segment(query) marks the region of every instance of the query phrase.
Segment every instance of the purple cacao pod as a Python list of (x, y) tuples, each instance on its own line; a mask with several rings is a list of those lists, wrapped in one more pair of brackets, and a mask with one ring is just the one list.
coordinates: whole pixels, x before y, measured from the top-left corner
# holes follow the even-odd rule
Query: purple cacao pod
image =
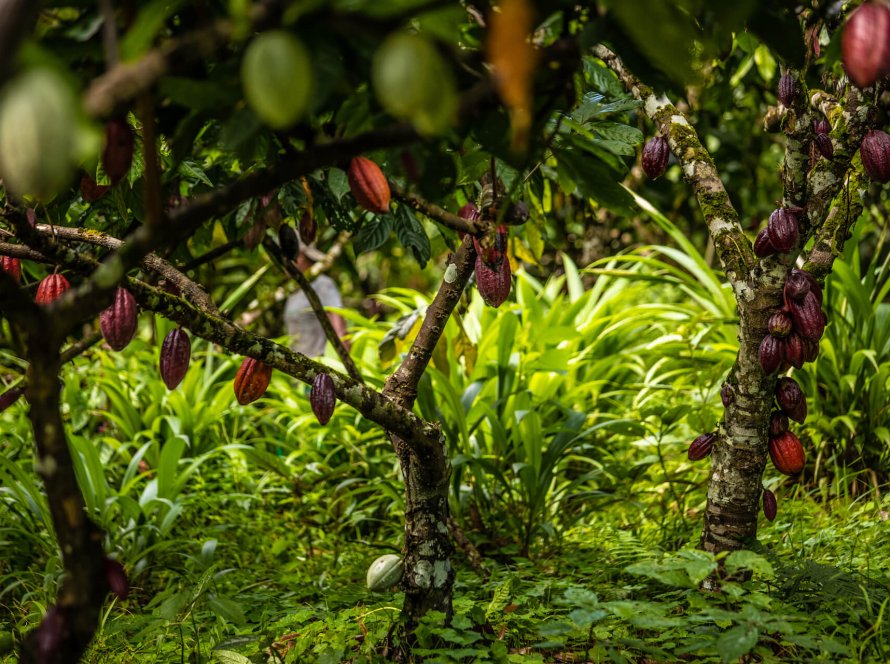
[(138, 319), (135, 298), (126, 289), (119, 287), (116, 291), (112, 305), (100, 313), (100, 328), (104, 339), (113, 350), (118, 351), (123, 350), (131, 341), (137, 330)]
[(773, 437), (781, 434), (789, 430), (789, 421), (787, 415), (781, 411), (777, 410), (772, 412), (770, 416), (769, 429), (769, 436)]
[(777, 515), (777, 500), (775, 495), (770, 489), (764, 489), (762, 499), (763, 511), (766, 519), (773, 522)]
[(792, 332), (789, 336), (782, 341), (785, 360), (792, 366), (798, 369), (802, 368), (805, 361), (805, 357), (806, 353), (803, 340), (797, 332)]
[(336, 400), (335, 388), (333, 380), (329, 374), (321, 373), (315, 377), (310, 393), (310, 403), (312, 410), (321, 425), (327, 425), (334, 411)]
[(809, 279), (800, 272), (796, 272), (792, 271), (785, 283), (783, 292), (786, 304), (795, 301), (802, 301), (806, 295), (811, 291), (811, 285)]
[(724, 383), (721, 388), (720, 392), (721, 400), (724, 406), (724, 408), (728, 408), (734, 401), (734, 389), (732, 385), (728, 383)]
[(179, 327), (167, 333), (162, 345), (159, 366), (162, 379), (169, 390), (175, 389), (182, 381), (189, 367), (191, 349), (188, 334)]
[(775, 390), (776, 401), (783, 412), (791, 419), (799, 423), (803, 423), (807, 414), (807, 409), (806, 398), (799, 385), (795, 380), (789, 377), (781, 377), (777, 382)]
[(802, 340), (804, 345), (804, 358), (805, 362), (811, 362), (815, 360), (818, 355), (819, 349), (819, 343), (816, 341), (802, 336)]
[(816, 135), (814, 140), (817, 151), (826, 159), (830, 161), (833, 157), (834, 150), (833, 148), (833, 144), (830, 138), (827, 134), (821, 133)]
[(768, 329), (770, 334), (775, 337), (782, 339), (786, 337), (792, 332), (793, 326), (793, 321), (789, 313), (784, 310), (780, 310), (773, 314), (768, 321)]
[(777, 371), (784, 361), (784, 350), (782, 340), (776, 338), (771, 335), (766, 335), (762, 341), (759, 348), (759, 362), (765, 374), (769, 375)]
[(110, 180), (112, 185), (117, 184), (130, 170), (134, 149), (134, 135), (132, 130), (124, 117), (119, 117), (111, 120), (106, 124), (105, 144), (102, 156), (103, 167)]
[(788, 305), (794, 324), (795, 330), (802, 336), (818, 342), (824, 332), (826, 319), (819, 306), (818, 301), (814, 293), (810, 291), (804, 296), (803, 300), (791, 300)]
[(770, 241), (767, 228), (763, 228), (758, 234), (753, 245), (755, 255), (761, 258), (764, 258), (776, 254), (777, 251)]
[(23, 389), (19, 387), (14, 387), (0, 394), (0, 412), (4, 411), (14, 404), (23, 394)]
[[(818, 281), (811, 273), (797, 268), (793, 268), (790, 274), (797, 275), (802, 275), (808, 282), (811, 290), (816, 295), (819, 305), (822, 306), (822, 289)], [(803, 295), (799, 297), (802, 299)]]
[(884, 184), (890, 181), (890, 135), (880, 130), (869, 130), (863, 139), (860, 147), (860, 151), (863, 167), (870, 178)]
[(299, 224), (299, 236), (304, 245), (308, 245), (313, 243), (316, 239), (318, 227), (315, 216), (307, 210), (302, 215)]
[(63, 642), (65, 633), (67, 629), (67, 615), (64, 609), (51, 604), (47, 610), (40, 624), (35, 631), (35, 643), (40, 662), (52, 662), (61, 661), (59, 649)]
[(482, 256), (477, 255), (475, 268), (478, 291), (487, 305), (497, 308), (506, 300), (509, 295), (512, 285), (512, 275), (509, 261), (505, 256), (501, 261), (499, 267), (492, 268), (482, 260)]
[(798, 88), (797, 83), (793, 75), (789, 73), (785, 73), (780, 77), (778, 87), (778, 100), (786, 107), (791, 107), (798, 92)]
[(642, 167), (647, 177), (654, 180), (663, 175), (667, 167), (670, 155), (670, 148), (667, 140), (661, 136), (655, 136), (644, 145), (642, 152)]
[(871, 86), (890, 70), (890, 41), (887, 36), (890, 32), (890, 9), (881, 2), (866, 2), (852, 12), (843, 28), (841, 40), (841, 57), (844, 68), (850, 78), (857, 87), (863, 88)]
[(695, 461), (700, 460), (710, 455), (714, 442), (717, 436), (716, 431), (699, 435), (689, 446), (687, 455), (690, 460)]
[(826, 118), (823, 117), (813, 122), (813, 126), (815, 134), (826, 134), (830, 133), (831, 128), (829, 123)]
[(125, 600), (129, 593), (129, 585), (125, 570), (122, 564), (118, 561), (107, 556), (104, 561), (104, 569), (107, 582), (112, 593), (116, 595), (120, 601)]
[(775, 249), (780, 252), (786, 253), (792, 250), (796, 244), (799, 238), (799, 223), (796, 214), (787, 208), (780, 208), (771, 213), (767, 226), (767, 231), (770, 242)]
[(279, 244), (284, 259), (289, 262), (295, 259), (299, 250), (299, 242), (296, 233), (290, 224), (282, 223), (278, 230)]
[(512, 225), (522, 225), (528, 220), (530, 213), (528, 206), (524, 201), (517, 201), (508, 207), (503, 220)]

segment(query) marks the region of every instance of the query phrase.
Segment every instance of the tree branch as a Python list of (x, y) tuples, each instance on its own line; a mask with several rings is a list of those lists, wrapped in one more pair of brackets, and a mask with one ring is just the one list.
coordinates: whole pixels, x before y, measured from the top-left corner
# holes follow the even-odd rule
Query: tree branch
[(845, 242), (849, 238), (851, 229), (862, 213), (863, 207), (860, 192), (868, 186), (868, 179), (860, 169), (850, 169), (845, 183), (830, 209), (825, 221), (815, 233), (814, 243), (802, 267), (822, 282), (831, 271), (834, 261), (843, 253)]
[(154, 311), (181, 325), (197, 336), (223, 347), (230, 351), (255, 358), (280, 371), (310, 385), (319, 373), (328, 373), (333, 380), (337, 399), (355, 408), (364, 416), (387, 430), (405, 438), (411, 446), (419, 451), (432, 444), (437, 444), (441, 436), (438, 426), (425, 421), (380, 393), (350, 378), (266, 338), (243, 329), (228, 320), (203, 312), (189, 303), (131, 277), (127, 285), (143, 309)]
[(751, 243), (745, 235), (739, 221), (738, 215), (731, 202), (711, 157), (685, 116), (664, 96), (658, 97), (653, 90), (639, 81), (624, 65), (621, 59), (606, 47), (598, 45), (592, 48), (593, 54), (604, 62), (618, 77), (633, 96), (644, 102), (643, 108), (648, 117), (656, 123), (669, 143), (672, 151), (680, 163), (685, 179), (692, 186), (727, 278), (737, 291), (744, 287), (751, 269), (757, 264)]
[(345, 346), (333, 327), (326, 311), (317, 294), (309, 281), (293, 262), (285, 260), (279, 248), (270, 239), (266, 238), (263, 245), (266, 250), (278, 263), (287, 274), (297, 282), (307, 299), (326, 337), (341, 360), (348, 374), (357, 382), (363, 384), (364, 380)]
[(454, 230), (475, 235), (483, 233), (490, 227), (491, 223), (484, 221), (474, 221), (457, 216), (432, 203), (427, 201), (418, 195), (403, 189), (393, 181), (389, 181), (390, 190), (394, 196), (405, 204), (435, 221)]
[(407, 355), (396, 371), (387, 379), (383, 394), (391, 397), (404, 408), (412, 408), (417, 395), (417, 386), (431, 358), (432, 354), (459, 299), (474, 269), (476, 256), (472, 237), (467, 235), (458, 250), (449, 260), (443, 281), (433, 301), (427, 309), (426, 315), (419, 331)]

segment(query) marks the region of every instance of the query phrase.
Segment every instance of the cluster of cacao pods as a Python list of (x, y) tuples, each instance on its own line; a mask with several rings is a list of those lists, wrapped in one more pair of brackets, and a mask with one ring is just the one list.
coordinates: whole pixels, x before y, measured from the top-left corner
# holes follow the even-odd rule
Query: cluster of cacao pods
[(890, 8), (882, 2), (865, 2), (850, 14), (841, 36), (841, 55), (844, 69), (855, 85), (861, 88), (869, 87), (882, 78), (890, 71), (890, 12)]
[(800, 236), (800, 224), (798, 215), (804, 212), (802, 208), (791, 206), (777, 208), (770, 216), (766, 227), (759, 232), (754, 243), (754, 251), (757, 256), (762, 258), (779, 253), (789, 253), (796, 245)]
[(762, 370), (768, 375), (786, 367), (802, 368), (803, 364), (814, 360), (818, 353), (818, 344), (827, 323), (827, 317), (821, 308), (822, 302), (822, 291), (817, 281), (806, 271), (793, 269), (784, 286), (784, 307), (773, 313), (768, 322), (768, 333), (761, 342), (759, 349), (759, 360)]
[(644, 172), (649, 179), (656, 179), (663, 175), (667, 167), (670, 155), (670, 148), (667, 140), (662, 136), (655, 136), (644, 145), (642, 152), (641, 162)]

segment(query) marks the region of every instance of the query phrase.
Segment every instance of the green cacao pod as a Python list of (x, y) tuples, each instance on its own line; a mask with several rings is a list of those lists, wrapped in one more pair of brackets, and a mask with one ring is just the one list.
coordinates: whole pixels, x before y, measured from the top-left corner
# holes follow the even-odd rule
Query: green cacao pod
[(312, 98), (313, 76), (310, 58), (303, 44), (294, 35), (282, 30), (273, 30), (259, 35), (250, 44), (246, 50), (242, 61), (241, 76), (244, 92), (247, 102), (261, 120), (274, 129), (286, 129), (301, 119), (308, 109)]
[(63, 77), (48, 69), (34, 69), (23, 74), (8, 84), (0, 101), (0, 176), (11, 193), (21, 197), (29, 196), (46, 202), (67, 185), (74, 173), (76, 152), (78, 148), (77, 100)]
[(376, 559), (369, 567), (367, 573), (367, 586), (370, 591), (375, 592), (383, 592), (400, 582), (403, 576), (403, 563), (401, 557), (395, 554), (386, 554)]

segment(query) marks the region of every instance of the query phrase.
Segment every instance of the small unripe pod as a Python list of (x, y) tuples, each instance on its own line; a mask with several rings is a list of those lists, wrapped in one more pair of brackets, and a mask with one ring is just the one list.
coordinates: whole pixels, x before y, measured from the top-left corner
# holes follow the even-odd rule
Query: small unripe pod
[(764, 489), (762, 499), (763, 511), (766, 519), (773, 522), (777, 515), (777, 502), (775, 494), (768, 489)]
[(703, 459), (710, 454), (717, 436), (715, 431), (699, 435), (690, 445), (687, 454), (689, 460), (695, 461)]
[(662, 175), (666, 170), (670, 155), (670, 148), (667, 140), (661, 136), (655, 136), (646, 143), (643, 149), (641, 161), (643, 170), (649, 179), (656, 179)]

